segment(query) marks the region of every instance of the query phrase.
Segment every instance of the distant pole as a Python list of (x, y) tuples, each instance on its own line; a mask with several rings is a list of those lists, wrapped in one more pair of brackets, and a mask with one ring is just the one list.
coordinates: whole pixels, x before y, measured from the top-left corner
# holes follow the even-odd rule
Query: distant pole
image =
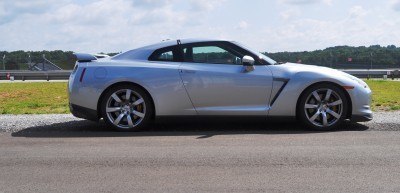
[(367, 79), (370, 79), (371, 77), (371, 72), (370, 72), (372, 69), (372, 55), (373, 55), (371, 51), (370, 54), (370, 69), (368, 71), (368, 75)]
[(31, 56), (29, 52), (28, 53), (28, 69), (31, 69)]
[(43, 57), (42, 70), (43, 71), (45, 71), (45, 54), (43, 54), (42, 57)]
[(373, 53), (371, 51), (370, 56), (370, 69), (372, 69), (372, 59)]
[(333, 64), (333, 56), (332, 52), (330, 52), (330, 56), (331, 60), (330, 64), (330, 68), (332, 68)]
[(3, 70), (5, 70), (5, 57), (6, 57), (4, 53), (2, 62), (3, 64)]

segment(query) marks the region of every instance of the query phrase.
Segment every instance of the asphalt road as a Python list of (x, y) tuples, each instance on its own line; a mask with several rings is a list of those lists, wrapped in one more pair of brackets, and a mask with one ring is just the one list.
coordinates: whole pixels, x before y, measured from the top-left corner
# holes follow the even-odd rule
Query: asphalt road
[(359, 124), (346, 123), (338, 132), (317, 132), (306, 130), (294, 122), (268, 122), (257, 120), (246, 121), (240, 120), (210, 121), (198, 120), (162, 122), (152, 125), (147, 132), (131, 133), (118, 133), (110, 131), (103, 123), (98, 124), (73, 118), (67, 115), (0, 116), (0, 173), (0, 192), (400, 192), (400, 121), (399, 112), (377, 113), (374, 122)]

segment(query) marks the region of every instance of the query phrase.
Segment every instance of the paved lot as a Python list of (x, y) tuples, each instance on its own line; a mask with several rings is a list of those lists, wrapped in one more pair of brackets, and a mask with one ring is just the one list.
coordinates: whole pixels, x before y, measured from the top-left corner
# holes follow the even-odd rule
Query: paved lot
[(74, 118), (68, 115), (0, 116), (0, 173), (0, 192), (295, 192), (400, 192), (400, 112), (376, 113), (374, 121), (366, 124), (355, 124), (347, 123), (337, 132), (317, 132), (309, 131), (292, 122), (268, 122), (257, 120), (246, 121), (242, 120), (209, 121), (197, 120), (163, 122), (152, 125), (147, 132), (131, 133), (118, 133), (110, 131), (103, 123), (98, 124)]

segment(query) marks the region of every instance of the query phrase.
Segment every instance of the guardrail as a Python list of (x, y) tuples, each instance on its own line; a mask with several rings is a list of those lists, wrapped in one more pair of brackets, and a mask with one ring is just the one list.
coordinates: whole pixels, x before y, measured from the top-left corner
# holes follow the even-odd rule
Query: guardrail
[(7, 71), (0, 71), (0, 80), (6, 80), (10, 78), (6, 76), (9, 74), (9, 75), (14, 77), (14, 80), (48, 80), (46, 81), (53, 80), (68, 80), (69, 76), (70, 75), (72, 71), (70, 70), (65, 70), (45, 71), (21, 71), (13, 70), (9, 71), (5, 70)]
[(372, 70), (366, 69), (337, 69), (342, 71), (357, 77), (360, 78), (383, 78), (384, 75), (387, 75), (388, 78), (390, 78), (393, 76), (398, 78), (399, 76), (399, 69), (370, 69)]
[[(21, 71), (13, 70), (9, 71), (0, 71), (0, 80), (7, 80), (7, 74), (14, 77), (14, 80), (48, 80), (46, 81), (53, 80), (68, 80), (69, 76), (72, 71), (70, 70), (43, 71)], [(383, 78), (384, 75), (388, 75), (386, 76), (390, 79), (393, 75), (398, 78), (400, 74), (399, 73), (399, 69), (374, 69), (370, 70), (360, 69), (338, 69), (340, 70), (360, 78)]]

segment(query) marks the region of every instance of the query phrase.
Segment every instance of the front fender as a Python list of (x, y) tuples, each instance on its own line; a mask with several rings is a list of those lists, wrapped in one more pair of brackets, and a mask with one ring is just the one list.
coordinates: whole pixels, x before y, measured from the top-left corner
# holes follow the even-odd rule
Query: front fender
[(310, 86), (317, 83), (322, 82), (330, 82), (336, 84), (340, 86), (356, 86), (353, 81), (350, 80), (346, 77), (340, 75), (334, 74), (329, 75), (319, 72), (302, 71), (293, 73), (288, 79), (289, 80), (287, 84), (280, 94), (276, 99), (269, 112), (268, 116), (296, 116), (296, 110), (297, 102), (303, 91)]

